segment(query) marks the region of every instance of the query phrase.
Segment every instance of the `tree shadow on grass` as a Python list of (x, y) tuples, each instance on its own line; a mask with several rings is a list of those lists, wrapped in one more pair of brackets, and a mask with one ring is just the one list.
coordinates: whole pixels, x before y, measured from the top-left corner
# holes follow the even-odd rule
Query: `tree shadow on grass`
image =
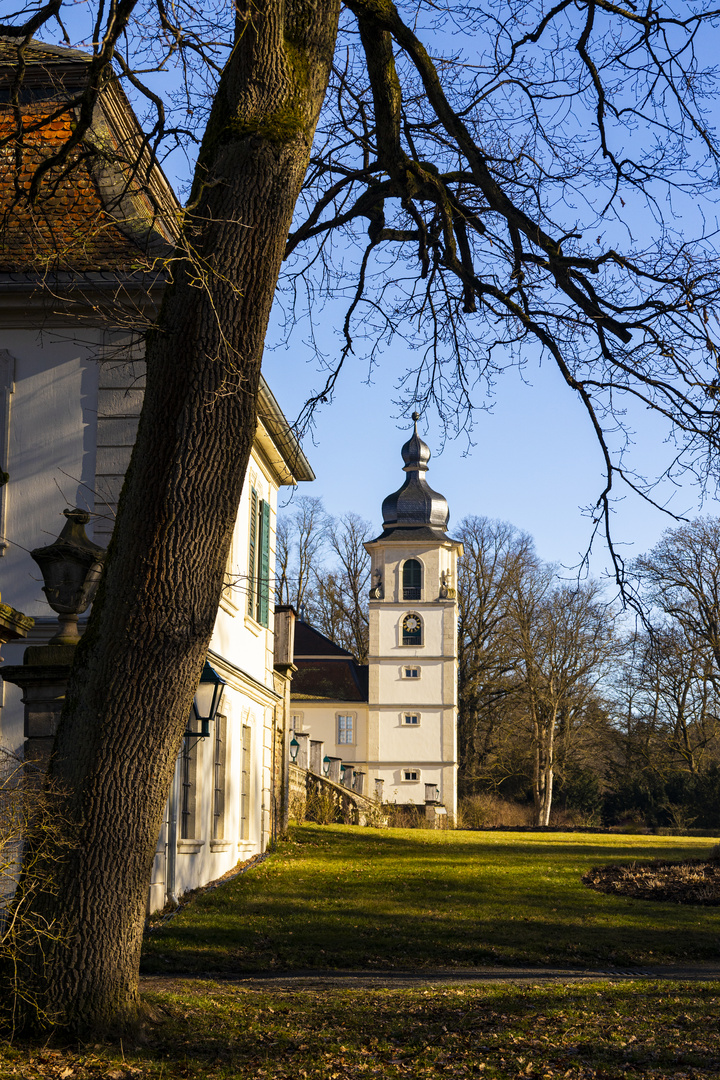
[(720, 1035), (713, 1021), (717, 989), (673, 985), (672, 995), (648, 995), (647, 988), (638, 984), (607, 986), (594, 984), (581, 987), (493, 987), (436, 990), (256, 992), (210, 986), (156, 999), (168, 1016), (156, 1045), (166, 1059), (187, 1062), (193, 1075), (211, 1076), (219, 1065), (240, 1077), (264, 1075), (253, 1070), (271, 1063), (271, 1077), (353, 1075), (359, 1065), (363, 1075), (402, 1076), (475, 1075), (489, 1066), (493, 1076), (538, 1075), (547, 1068), (558, 1075), (578, 1076), (673, 1075), (688, 1067), (697, 1078), (716, 1077), (720, 1066)]
[(251, 918), (231, 911), (186, 923), (182, 916), (154, 939), (142, 962), (144, 971), (201, 971), (250, 972), (284, 969), (363, 968), (367, 969), (468, 967), (507, 963), (597, 965), (657, 964), (690, 959), (717, 959), (719, 933), (709, 936), (707, 927), (686, 925), (669, 934), (668, 928), (643, 921), (642, 913), (620, 925), (607, 923), (590, 927), (584, 919), (551, 920), (541, 914), (460, 920), (440, 912), (417, 919), (401, 913), (369, 911), (360, 903), (344, 905), (339, 911), (318, 910), (288, 918), (286, 905), (277, 902), (263, 904), (261, 913)]
[[(146, 941), (143, 971), (197, 971), (254, 972), (278, 969), (468, 967), (495, 963), (644, 965), (691, 959), (716, 959), (720, 953), (720, 921), (712, 909), (641, 901), (597, 893), (581, 885), (581, 874), (592, 864), (619, 857), (616, 848), (574, 843), (560, 847), (551, 840), (484, 845), (452, 842), (439, 849), (407, 837), (366, 830), (304, 828), (303, 844), (290, 846), (260, 868), (200, 896)], [(638, 858), (652, 855), (652, 845), (636, 850)], [(326, 848), (321, 857), (315, 856), (312, 848)]]

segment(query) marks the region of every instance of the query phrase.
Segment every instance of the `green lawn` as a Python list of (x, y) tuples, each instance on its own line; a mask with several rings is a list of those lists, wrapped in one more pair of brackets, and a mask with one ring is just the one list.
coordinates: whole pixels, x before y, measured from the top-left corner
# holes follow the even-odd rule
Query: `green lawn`
[(522, 1080), (528, 1076), (545, 1080), (632, 1080), (716, 1080), (720, 1073), (719, 984), (646, 984), (637, 982), (619, 985), (453, 988), (424, 991), (261, 992), (209, 983), (146, 997), (154, 1013), (142, 1044), (97, 1044), (67, 1048), (0, 1046), (0, 1076), (28, 1080), (141, 1080), (374, 1080), (480, 1078), (484, 1080)]
[(586, 868), (606, 862), (704, 856), (715, 843), (714, 839), (595, 834), (539, 834), (442, 832), (303, 825), (261, 866), (195, 900), (145, 942), (144, 971), (249, 972), (275, 969), (461, 967), (498, 963), (638, 965), (720, 957), (720, 908), (645, 902), (608, 896), (584, 887), (580, 879)]
[[(720, 945), (719, 909), (635, 902), (585, 889), (579, 880), (586, 867), (609, 861), (706, 855), (714, 840), (584, 834), (442, 833), (303, 826), (261, 866), (191, 901), (183, 911), (147, 939), (145, 970), (223, 972), (335, 967), (389, 968), (470, 966), (490, 962), (633, 964), (719, 958)], [(720, 983), (631, 982), (533, 986), (489, 985), (397, 990), (254, 989), (225, 982), (170, 980), (164, 992), (144, 995), (149, 1017), (139, 1041), (82, 1045), (0, 1044), (0, 1076), (28, 1080), (457, 1080), (522, 1080), (529, 1077), (556, 1080), (716, 1080), (720, 1074)]]

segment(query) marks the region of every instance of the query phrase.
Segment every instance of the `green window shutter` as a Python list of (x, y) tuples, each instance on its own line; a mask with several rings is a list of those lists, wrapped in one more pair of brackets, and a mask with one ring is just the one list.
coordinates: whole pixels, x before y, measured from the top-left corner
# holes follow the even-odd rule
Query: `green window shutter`
[(255, 490), (251, 488), (249, 534), (248, 547), (249, 551), (248, 562), (248, 614), (254, 619), (255, 613), (257, 590), (257, 537), (258, 515), (258, 496)]
[(260, 568), (258, 587), (258, 622), (266, 628), (269, 624), (269, 549), (270, 527), (270, 504), (262, 500), (260, 504), (261, 519), (260, 550), (259, 568)]

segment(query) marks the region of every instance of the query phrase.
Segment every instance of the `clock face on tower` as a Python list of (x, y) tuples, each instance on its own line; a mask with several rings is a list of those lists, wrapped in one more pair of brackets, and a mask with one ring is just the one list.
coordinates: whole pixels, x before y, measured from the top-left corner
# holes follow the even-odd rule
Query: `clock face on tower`
[(403, 617), (402, 624), (402, 643), (405, 645), (422, 645), (422, 621), (418, 615), (412, 613), (408, 613)]

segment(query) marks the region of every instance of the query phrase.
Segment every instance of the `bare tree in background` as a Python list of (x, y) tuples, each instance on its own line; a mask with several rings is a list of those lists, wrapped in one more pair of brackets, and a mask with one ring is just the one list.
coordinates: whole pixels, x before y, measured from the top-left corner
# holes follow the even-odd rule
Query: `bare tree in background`
[[(144, 72), (175, 64), (186, 92), (173, 121), (161, 96), (147, 92), (154, 113), (146, 150), (160, 154), (167, 140), (200, 139), (195, 174), (159, 319), (147, 338), (148, 381), (142, 418), (101, 589), (76, 660), (51, 767), (79, 836), (56, 895), (38, 895), (35, 906), (50, 920), (62, 914), (73, 947), (27, 955), (46, 1011), (76, 1032), (133, 1022), (146, 887), (167, 790), (221, 594), (231, 535), (256, 423), (256, 396), (266, 328), (283, 257), (287, 260), (285, 303), (293, 322), (304, 298), (350, 291), (342, 359), (360, 343), (372, 361), (398, 334), (413, 344), (418, 360), (406, 382), (413, 401), (434, 401), (444, 416), (467, 415), (475, 385), (524, 360), (532, 343), (552, 362), (585, 409), (602, 451), (606, 477), (594, 507), (597, 526), (605, 525), (616, 480), (651, 499), (650, 489), (624, 464), (623, 409), (634, 401), (664, 417), (678, 445), (676, 465), (712, 477), (718, 443), (717, 276), (712, 236), (666, 220), (676, 204), (689, 214), (718, 191), (718, 147), (703, 107), (714, 83), (694, 49), (698, 37), (709, 52), (719, 13), (694, 3), (667, 2), (640, 10), (605, 0), (491, 0), (481, 5), (348, 0), (341, 17), (339, 0), (248, 0), (232, 8), (120, 0), (112, 4), (89, 3), (86, 39), (94, 43), (85, 86), (60, 107), (73, 113), (72, 135), (16, 199), (42, 199), (43, 183), (91, 148), (92, 112), (113, 61), (127, 86), (142, 94)], [(9, 97), (14, 126), (2, 139), (19, 162), (23, 154), (22, 94), (26, 43), (33, 34), (63, 33), (64, 0), (39, 0), (6, 15), (0, 31), (18, 42), (18, 66)], [(319, 396), (330, 397), (338, 374), (336, 365)], [(334, 238), (344, 235), (349, 243), (337, 259)]]
[(368, 603), (370, 580), (370, 559), (363, 544), (373, 537), (370, 524), (351, 511), (336, 519), (331, 519), (328, 528), (328, 545), (334, 559), (334, 565), (326, 575), (323, 571), (316, 576), (316, 598), (313, 607), (314, 620), (321, 630), (353, 654), (359, 663), (366, 664), (368, 652)]
[(682, 627), (690, 639), (697, 637), (706, 643), (712, 652), (718, 672), (720, 672), (720, 518), (703, 517), (674, 529), (667, 530), (658, 543), (648, 554), (638, 558), (633, 565), (646, 599)]
[(327, 543), (327, 531), (328, 517), (319, 498), (308, 496), (301, 496), (293, 501), (292, 510), (279, 513), (276, 534), (276, 568), (275, 572), (277, 604), (291, 604), (298, 613), (302, 613), (315, 587), (315, 575)]
[(370, 524), (351, 512), (336, 518), (327, 515), (319, 500), (305, 497), (297, 501), (298, 509), (293, 513), (280, 514), (278, 518), (278, 546), (283, 568), (282, 573), (276, 571), (277, 595), (288, 598), (278, 602), (293, 603), (303, 618), (340, 646), (351, 652), (360, 664), (367, 663), (368, 635), (368, 606), (370, 563), (364, 544), (372, 536)]
[(537, 824), (549, 823), (556, 777), (598, 764), (608, 729), (608, 717), (603, 705), (603, 692), (617, 648), (613, 632), (613, 614), (602, 601), (599, 585), (588, 581), (574, 588), (558, 581), (554, 568), (540, 563), (531, 538), (505, 523), (472, 516), (464, 520), (457, 531), (465, 552), (459, 566), (459, 760), (464, 794), (494, 786), (500, 792), (532, 787)]
[(720, 749), (720, 704), (715, 663), (712, 651), (704, 640), (696, 635), (689, 636), (681, 626), (671, 624), (638, 635), (633, 652), (635, 661), (633, 673), (636, 687), (634, 709), (651, 741), (645, 755), (645, 767), (662, 775), (669, 770), (681, 768), (695, 775), (710, 761), (717, 760)]
[(459, 782), (462, 795), (473, 793), (480, 784), (500, 784), (525, 766), (524, 754), (519, 754), (514, 730), (517, 726), (513, 706), (515, 655), (513, 647), (511, 617), (513, 595), (526, 575), (533, 576), (540, 566), (532, 539), (507, 523), (474, 516), (464, 519), (454, 532), (464, 547), (464, 554), (458, 565), (458, 592), (459, 614), (458, 639), (458, 728)]
[(642, 739), (633, 741), (643, 769), (661, 775), (674, 768), (686, 769), (693, 775), (717, 758), (718, 748), (720, 656), (720, 520), (710, 517), (703, 517), (666, 531), (652, 550), (634, 561), (633, 568), (647, 612), (646, 630), (633, 637), (627, 680), (633, 689), (628, 706), (632, 714), (631, 729), (642, 734)]
[(556, 768), (557, 744), (560, 740), (566, 757), (569, 744), (589, 715), (595, 712), (598, 701), (598, 689), (608, 672), (610, 661), (619, 655), (612, 611), (602, 599), (599, 586), (591, 581), (572, 586), (554, 583), (551, 569), (543, 568), (518, 583), (511, 606), (511, 631), (516, 659), (516, 695), (531, 741), (533, 753), (533, 792), (537, 825), (549, 825)]

